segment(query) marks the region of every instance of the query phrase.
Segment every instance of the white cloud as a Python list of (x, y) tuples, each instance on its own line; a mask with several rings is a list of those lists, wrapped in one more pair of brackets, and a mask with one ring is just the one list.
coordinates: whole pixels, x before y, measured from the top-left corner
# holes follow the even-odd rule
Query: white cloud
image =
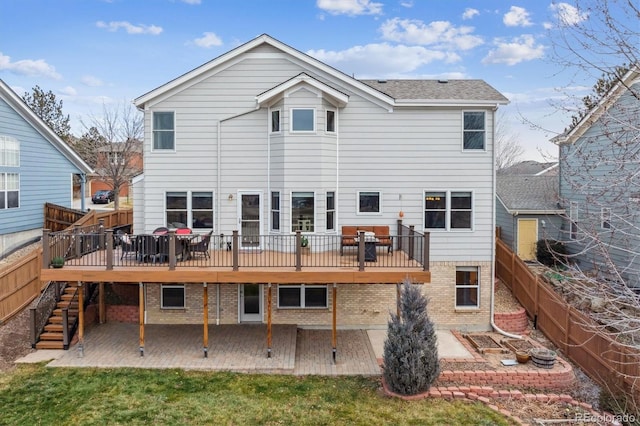
[(480, 12), (476, 9), (470, 8), (466, 8), (462, 16), (462, 19), (465, 20), (471, 19), (475, 16), (479, 15)]
[(197, 5), (201, 4), (201, 0), (180, 0), (186, 4)]
[(98, 21), (95, 25), (99, 28), (107, 29), (109, 31), (113, 32), (117, 31), (121, 28), (125, 30), (129, 34), (144, 34), (159, 35), (163, 31), (162, 27), (154, 25), (149, 26), (144, 24), (134, 25), (126, 21), (113, 21), (106, 23), (103, 21)]
[(59, 94), (67, 96), (75, 96), (77, 95), (77, 91), (73, 87), (69, 86), (67, 86), (63, 88), (58, 90)]
[(382, 14), (382, 3), (377, 3), (370, 0), (317, 0), (317, 7), (333, 15), (339, 15), (343, 14), (352, 16), (361, 15), (377, 15)]
[(400, 4), (403, 7), (408, 8), (412, 8), (414, 6), (414, 2), (412, 1), (401, 1)]
[(525, 27), (533, 25), (529, 18), (530, 15), (528, 11), (524, 8), (516, 6), (511, 6), (510, 11), (505, 14), (503, 18), (503, 22), (506, 26), (513, 27), (518, 26)]
[(471, 34), (474, 30), (474, 27), (466, 26), (456, 27), (447, 21), (434, 21), (426, 25), (424, 21), (394, 18), (383, 23), (380, 28), (384, 39), (392, 41), (423, 45), (429, 45), (440, 48), (468, 50), (485, 43), (481, 37)]
[(205, 48), (210, 48), (214, 46), (219, 46), (223, 44), (221, 39), (214, 33), (210, 32), (204, 32), (202, 37), (194, 39), (193, 42), (197, 46)]
[(526, 34), (515, 38), (509, 42), (501, 39), (497, 39), (493, 42), (497, 47), (489, 52), (485, 58), (483, 58), (482, 63), (487, 64), (497, 64), (502, 63), (510, 66), (522, 62), (540, 58), (544, 56), (545, 47), (540, 44), (536, 44), (534, 36)]
[(341, 51), (310, 50), (306, 53), (318, 59), (359, 78), (366, 78), (385, 77), (391, 75), (399, 75), (412, 72), (424, 65), (436, 61), (443, 61), (447, 63), (459, 62), (460, 57), (454, 53), (427, 49), (420, 46), (391, 45), (387, 43), (380, 44), (370, 44), (363, 46), (357, 46)]
[(46, 63), (46, 61), (42, 59), (34, 60), (28, 59), (20, 60), (13, 62), (12, 61), (10, 56), (4, 55), (0, 52), (0, 71), (5, 70), (18, 75), (34, 76), (38, 76), (52, 78), (58, 80), (62, 78), (60, 74), (56, 72), (55, 67)]
[(567, 3), (558, 3), (556, 4), (551, 4), (549, 8), (554, 14), (556, 18), (561, 25), (565, 25), (570, 26), (576, 25), (584, 21), (588, 18), (589, 12), (581, 12), (575, 7)]
[(103, 81), (100, 79), (94, 76), (88, 75), (86, 75), (81, 78), (81, 82), (87, 86), (94, 87), (98, 87), (103, 86)]

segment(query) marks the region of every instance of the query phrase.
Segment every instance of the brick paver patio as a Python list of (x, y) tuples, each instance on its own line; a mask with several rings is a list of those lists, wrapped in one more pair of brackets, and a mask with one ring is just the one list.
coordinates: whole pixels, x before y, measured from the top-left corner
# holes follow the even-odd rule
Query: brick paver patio
[(61, 367), (98, 367), (103, 368), (126, 367), (149, 368), (174, 368), (244, 372), (307, 375), (380, 375), (380, 370), (366, 330), (339, 330), (337, 337), (337, 360), (332, 362), (331, 330), (297, 329), (296, 325), (274, 325), (272, 329), (272, 358), (267, 357), (267, 333), (265, 324), (253, 324), (209, 326), (209, 340), (208, 357), (204, 359), (202, 343), (202, 325), (145, 325), (145, 356), (140, 356), (138, 341), (138, 328), (136, 324), (112, 322), (91, 327), (85, 334), (84, 351), (81, 357), (76, 343), (58, 359), (51, 362), (48, 366)]

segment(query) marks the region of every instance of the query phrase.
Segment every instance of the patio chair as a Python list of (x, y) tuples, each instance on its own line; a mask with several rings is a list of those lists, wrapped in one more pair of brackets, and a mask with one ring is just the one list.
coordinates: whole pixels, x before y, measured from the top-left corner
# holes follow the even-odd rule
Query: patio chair
[(142, 262), (154, 261), (155, 257), (158, 253), (158, 241), (157, 236), (151, 235), (139, 235), (136, 240), (137, 248), (138, 260)]
[(196, 253), (201, 254), (208, 258), (210, 257), (209, 248), (211, 238), (213, 231), (211, 231), (207, 234), (199, 237), (194, 237), (194, 239), (190, 242), (189, 247), (189, 254), (192, 259)]
[(152, 257), (152, 263), (160, 262), (161, 263), (169, 261), (169, 251), (170, 237), (167, 235), (162, 235), (157, 237), (156, 238), (156, 244), (157, 248), (156, 252)]

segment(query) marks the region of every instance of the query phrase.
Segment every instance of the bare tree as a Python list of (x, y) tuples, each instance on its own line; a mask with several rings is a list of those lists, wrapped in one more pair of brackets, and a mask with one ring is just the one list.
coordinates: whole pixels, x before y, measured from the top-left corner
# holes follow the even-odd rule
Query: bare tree
[(142, 156), (141, 141), (143, 134), (143, 117), (130, 103), (123, 103), (110, 106), (103, 104), (101, 116), (90, 114), (88, 121), (80, 120), (86, 131), (81, 138), (76, 141), (75, 149), (83, 155), (86, 161), (94, 167), (97, 175), (110, 185), (115, 195), (114, 208), (119, 209), (119, 191), (125, 185), (135, 176), (142, 172)]
[[(568, 254), (564, 268), (560, 273), (564, 277), (556, 288), (574, 305), (594, 321), (583, 326), (606, 335), (635, 352), (640, 346), (640, 188), (640, 79), (638, 49), (640, 45), (640, 17), (639, 2), (631, 0), (576, 0), (573, 7), (565, 3), (553, 3), (552, 8), (557, 17), (549, 34), (553, 49), (552, 61), (571, 73), (566, 92), (566, 103), (557, 106), (572, 119), (571, 125), (553, 140), (559, 145), (560, 177), (560, 197), (568, 213), (563, 227)], [(596, 84), (587, 96), (571, 97), (569, 87), (582, 83), (586, 77)]]
[(501, 170), (511, 166), (519, 162), (525, 150), (519, 142), (519, 135), (512, 132), (512, 131), (503, 112), (499, 112), (496, 120), (495, 139), (495, 160), (496, 170)]

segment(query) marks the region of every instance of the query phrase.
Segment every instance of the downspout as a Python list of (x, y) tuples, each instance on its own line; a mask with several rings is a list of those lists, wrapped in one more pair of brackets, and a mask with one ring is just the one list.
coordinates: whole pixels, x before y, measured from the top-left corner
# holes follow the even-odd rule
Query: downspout
[(492, 188), (492, 220), (491, 239), (492, 243), (491, 250), (492, 255), (491, 270), (491, 288), (490, 311), (490, 323), (493, 330), (507, 337), (515, 339), (522, 339), (522, 336), (510, 333), (503, 330), (496, 325), (494, 321), (494, 315), (495, 311), (494, 307), (495, 299), (495, 281), (496, 277), (495, 272), (496, 242), (496, 195), (496, 177), (495, 156), (495, 134), (496, 114), (497, 106), (493, 109), (492, 120), (492, 133), (494, 137), (492, 137), (492, 145), (494, 154), (492, 157)]
[(219, 326), (220, 324), (220, 283), (217, 283), (216, 286), (216, 325)]
[(220, 214), (221, 203), (220, 198), (221, 200), (221, 121), (218, 121), (217, 126), (217, 182), (216, 210), (217, 214), (216, 217), (216, 221), (217, 227), (216, 228), (220, 233), (220, 228), (221, 224), (220, 222), (221, 212)]

